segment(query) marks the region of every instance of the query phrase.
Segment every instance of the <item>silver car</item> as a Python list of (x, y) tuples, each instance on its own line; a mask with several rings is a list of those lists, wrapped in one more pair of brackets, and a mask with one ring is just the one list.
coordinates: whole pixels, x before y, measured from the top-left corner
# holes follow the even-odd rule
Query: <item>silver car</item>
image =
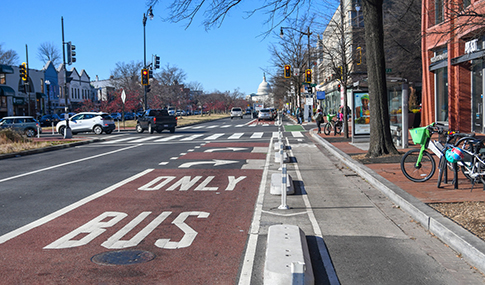
[(11, 116), (9, 117), (5, 117), (0, 120), (0, 128), (4, 129), (6, 128), (10, 128), (16, 131), (26, 135), (28, 137), (34, 137), (38, 132), (42, 133), (39, 122), (31, 116)]
[(263, 120), (271, 120), (273, 119), (272, 114), (270, 110), (271, 109), (260, 109), (258, 115), (258, 121)]
[(231, 119), (233, 119), (235, 117), (240, 117), (242, 120), (243, 116), (243, 113), (242, 108), (238, 107), (233, 107), (231, 110), (230, 116), (231, 114)]

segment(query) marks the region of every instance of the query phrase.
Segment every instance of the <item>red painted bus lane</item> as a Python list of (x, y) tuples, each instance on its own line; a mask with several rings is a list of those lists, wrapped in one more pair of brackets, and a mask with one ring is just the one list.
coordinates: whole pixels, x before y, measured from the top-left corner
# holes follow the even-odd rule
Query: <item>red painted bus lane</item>
[(262, 170), (172, 169), (168, 170), (156, 169), (58, 217), (11, 238), (0, 244), (1, 279), (6, 284), (91, 284), (95, 283), (120, 284), (235, 284), (259, 188), (255, 181), (261, 181)]

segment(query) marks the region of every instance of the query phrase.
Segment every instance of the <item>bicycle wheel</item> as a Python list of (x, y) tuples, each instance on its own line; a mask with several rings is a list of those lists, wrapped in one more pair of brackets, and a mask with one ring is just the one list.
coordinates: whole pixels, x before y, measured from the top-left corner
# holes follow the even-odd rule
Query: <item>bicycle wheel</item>
[(342, 125), (341, 123), (337, 123), (334, 128), (334, 135), (336, 135), (338, 133), (340, 135), (342, 131)]
[(326, 123), (324, 127), (324, 131), (325, 135), (329, 135), (331, 131), (332, 128), (331, 123)]
[(426, 151), (423, 152), (423, 156), (419, 165), (416, 165), (421, 149), (412, 149), (404, 154), (400, 162), (401, 170), (405, 177), (414, 182), (424, 182), (430, 179), (434, 174), (436, 169), (436, 165), (435, 161), (430, 153)]

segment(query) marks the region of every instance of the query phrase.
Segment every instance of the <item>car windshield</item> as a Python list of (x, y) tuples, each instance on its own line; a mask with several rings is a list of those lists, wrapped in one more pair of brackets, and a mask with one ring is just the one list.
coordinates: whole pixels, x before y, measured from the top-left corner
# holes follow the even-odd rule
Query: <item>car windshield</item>
[(242, 111), (241, 108), (232, 108), (234, 109), (232, 110), (237, 112)]

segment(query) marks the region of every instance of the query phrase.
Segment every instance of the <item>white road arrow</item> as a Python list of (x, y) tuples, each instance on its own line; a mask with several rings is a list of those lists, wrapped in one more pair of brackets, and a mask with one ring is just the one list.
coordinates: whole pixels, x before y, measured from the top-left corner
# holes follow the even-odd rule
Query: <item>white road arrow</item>
[(209, 152), (222, 151), (226, 151), (230, 150), (235, 151), (240, 151), (248, 149), (246, 148), (229, 147), (225, 148), (220, 148), (210, 149), (203, 152)]
[(188, 162), (183, 164), (178, 167), (181, 168), (190, 168), (191, 166), (203, 164), (214, 164), (214, 166), (217, 166), (229, 164), (238, 163), (238, 161), (224, 160), (215, 160), (215, 159), (211, 161), (200, 161)]

